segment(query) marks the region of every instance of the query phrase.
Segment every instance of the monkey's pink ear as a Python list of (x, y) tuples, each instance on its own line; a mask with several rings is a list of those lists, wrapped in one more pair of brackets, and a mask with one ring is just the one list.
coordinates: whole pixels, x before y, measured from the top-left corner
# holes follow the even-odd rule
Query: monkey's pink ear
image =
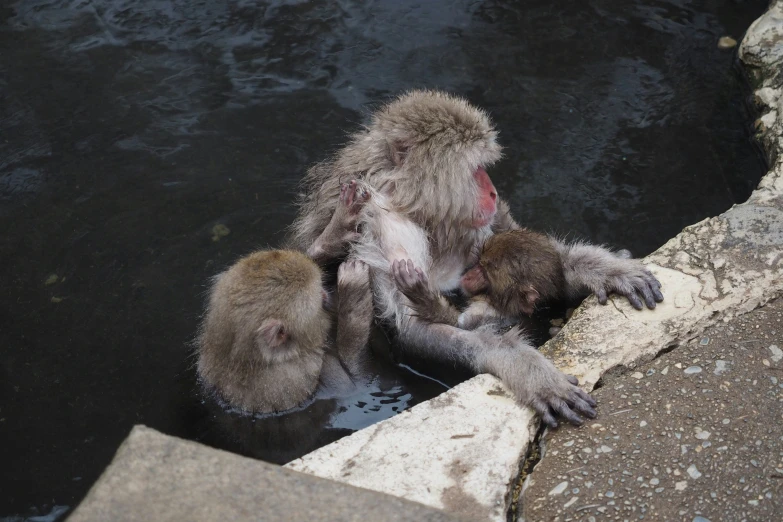
[(274, 348), (283, 344), (288, 338), (288, 334), (282, 321), (278, 319), (271, 318), (263, 321), (261, 325), (257, 330), (257, 334), (264, 345)]
[(396, 167), (400, 167), (404, 162), (409, 150), (408, 146), (399, 141), (391, 139), (388, 139), (387, 142), (388, 146), (388, 150), (389, 156), (392, 162)]
[(522, 309), (525, 314), (530, 315), (534, 312), (535, 305), (540, 296), (539, 292), (532, 286), (529, 285), (522, 290), (522, 301), (523, 299)]

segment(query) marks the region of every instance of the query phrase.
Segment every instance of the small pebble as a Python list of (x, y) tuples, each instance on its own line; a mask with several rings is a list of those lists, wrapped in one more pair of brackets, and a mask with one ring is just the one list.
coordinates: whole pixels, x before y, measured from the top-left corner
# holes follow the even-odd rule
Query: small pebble
[(646, 372), (646, 376), (648, 376), (648, 377), (654, 374), (655, 372), (655, 370), (654, 369), (650, 369)]
[(562, 445), (565, 447), (569, 447), (573, 446), (574, 442), (575, 441), (571, 440), (566, 442)]
[(690, 366), (684, 370), (684, 373), (688, 375), (700, 373), (702, 370), (702, 368), (698, 366)]
[(62, 302), (62, 298), (54, 296), (50, 299), (51, 302), (56, 304)]
[(687, 471), (688, 475), (693, 479), (697, 479), (701, 477), (703, 475), (697, 469), (695, 465), (691, 464), (688, 468)]
[(777, 363), (783, 359), (783, 350), (781, 350), (778, 346), (773, 344), (773, 345), (769, 346), (768, 348), (772, 355), (771, 357), (772, 361)]
[(682, 368), (682, 364), (680, 363), (676, 363), (674, 366), (679, 369), (680, 368)]
[(734, 48), (737, 44), (737, 41), (733, 38), (729, 36), (722, 36), (718, 41), (718, 48), (722, 50), (726, 50)]
[(49, 286), (55, 284), (59, 279), (59, 278), (56, 274), (52, 274), (47, 277), (47, 278), (44, 283), (45, 286)]
[(548, 495), (552, 496), (561, 494), (565, 491), (568, 486), (568, 482), (564, 481), (559, 484), (552, 489), (548, 494)]
[(641, 426), (639, 427), (643, 427), (647, 426), (647, 422), (645, 421), (641, 421), (639, 425)]
[(574, 504), (576, 502), (577, 502), (579, 497), (572, 497), (568, 502), (564, 504), (563, 508), (567, 508)]
[(710, 520), (704, 517), (700, 516), (695, 516), (697, 517), (694, 517), (692, 522), (711, 522)]
[(635, 372), (631, 374), (631, 378), (632, 377), (638, 380), (639, 379), (641, 379), (645, 376), (640, 372)]
[(613, 491), (607, 491), (604, 496), (608, 498), (614, 498), (615, 495)]
[(653, 478), (649, 480), (650, 485), (657, 486), (660, 482), (658, 478)]
[(702, 430), (698, 429), (696, 434), (694, 435), (696, 439), (703, 440), (707, 440), (711, 436), (711, 432), (704, 430)]
[(710, 340), (708, 337), (705, 337), (701, 339), (699, 344), (703, 346), (705, 346), (709, 344)]
[(752, 500), (748, 501), (748, 504), (753, 506), (757, 506), (759, 505), (759, 501), (757, 500)]
[(661, 372), (662, 375), (667, 375), (669, 370), (669, 366), (666, 366)]
[(712, 372), (716, 375), (720, 375), (726, 371), (728, 370), (728, 362), (724, 360), (716, 360), (714, 372)]
[(610, 447), (606, 445), (602, 445), (600, 448), (601, 452), (606, 453), (608, 453), (612, 451), (613, 449)]
[(682, 491), (686, 489), (687, 487), (687, 481), (680, 481), (675, 484), (675, 490), (680, 491)]

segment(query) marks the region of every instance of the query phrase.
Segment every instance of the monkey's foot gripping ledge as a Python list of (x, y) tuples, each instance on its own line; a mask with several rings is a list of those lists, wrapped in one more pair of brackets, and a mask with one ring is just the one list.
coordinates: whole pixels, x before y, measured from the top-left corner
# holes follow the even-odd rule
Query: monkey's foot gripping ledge
[[(653, 311), (637, 311), (617, 297), (604, 307), (591, 297), (579, 308), (562, 331), (542, 349), (565, 372), (575, 375), (590, 390), (605, 372), (614, 368), (630, 369), (699, 335), (708, 326), (750, 311), (783, 293), (783, 89), (783, 0), (779, 1), (749, 29), (739, 53), (757, 84), (756, 99), (763, 114), (755, 125), (773, 166), (746, 203), (737, 205), (723, 214), (688, 227), (645, 260), (664, 286), (665, 301)], [(478, 520), (506, 521), (520, 466), (537, 427), (531, 413), (514, 405), (503, 392), (499, 380), (481, 375), (412, 410), (347, 437), (289, 464), (290, 468), (417, 501)]]

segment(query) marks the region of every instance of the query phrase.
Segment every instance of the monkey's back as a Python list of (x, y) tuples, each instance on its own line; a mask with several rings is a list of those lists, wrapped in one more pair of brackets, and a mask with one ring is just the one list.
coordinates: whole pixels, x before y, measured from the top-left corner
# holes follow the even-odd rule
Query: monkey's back
[[(214, 279), (207, 310), (197, 342), (198, 350), (198, 372), (205, 385), (229, 405), (248, 411), (275, 411), (288, 409), (301, 403), (313, 393), (318, 383), (329, 326), (329, 317), (312, 310), (312, 293), (316, 292), (320, 300), (320, 269), (302, 253), (282, 250), (269, 250), (255, 252), (241, 259)], [(282, 318), (297, 335), (300, 328), (319, 331), (305, 337), (303, 349), (290, 350), (285, 354), (267, 353), (257, 333), (266, 319)], [(316, 316), (310, 325), (302, 325), (314, 312)]]

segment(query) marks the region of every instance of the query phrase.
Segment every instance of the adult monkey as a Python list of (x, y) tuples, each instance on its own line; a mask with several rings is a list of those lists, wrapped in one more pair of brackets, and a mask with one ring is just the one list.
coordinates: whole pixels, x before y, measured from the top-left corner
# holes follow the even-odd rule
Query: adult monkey
[[(485, 170), (501, 158), (501, 148), (496, 141), (497, 134), (485, 113), (462, 99), (436, 91), (410, 91), (374, 112), (369, 126), (353, 135), (334, 158), (311, 167), (305, 179), (299, 216), (293, 226), (293, 245), (306, 250), (327, 226), (338, 201), (341, 182), (361, 178), (374, 192), (364, 212), (362, 235), (354, 245), (352, 254), (369, 265), (373, 276), (373, 296), (378, 313), (396, 327), (402, 344), (421, 355), (442, 360), (457, 361), (479, 373), (490, 373), (500, 378), (523, 404), (531, 406), (549, 426), (557, 426), (556, 414), (575, 424), (582, 424), (581, 415), (595, 417), (595, 401), (577, 386), (577, 380), (561, 372), (514, 330), (501, 336), (489, 327), (468, 331), (449, 325), (423, 322), (412, 314), (406, 297), (398, 290), (390, 274), (392, 262), (408, 258), (425, 273), (432, 290), (442, 292), (457, 288), (464, 270), (475, 263), (479, 247), (492, 233), (518, 228)], [(609, 292), (625, 295), (637, 309), (641, 307), (640, 295), (651, 309), (662, 297), (657, 279), (639, 262), (586, 243), (566, 244), (551, 237), (562, 259), (567, 292), (578, 293), (587, 290), (595, 293), (603, 304)]]

